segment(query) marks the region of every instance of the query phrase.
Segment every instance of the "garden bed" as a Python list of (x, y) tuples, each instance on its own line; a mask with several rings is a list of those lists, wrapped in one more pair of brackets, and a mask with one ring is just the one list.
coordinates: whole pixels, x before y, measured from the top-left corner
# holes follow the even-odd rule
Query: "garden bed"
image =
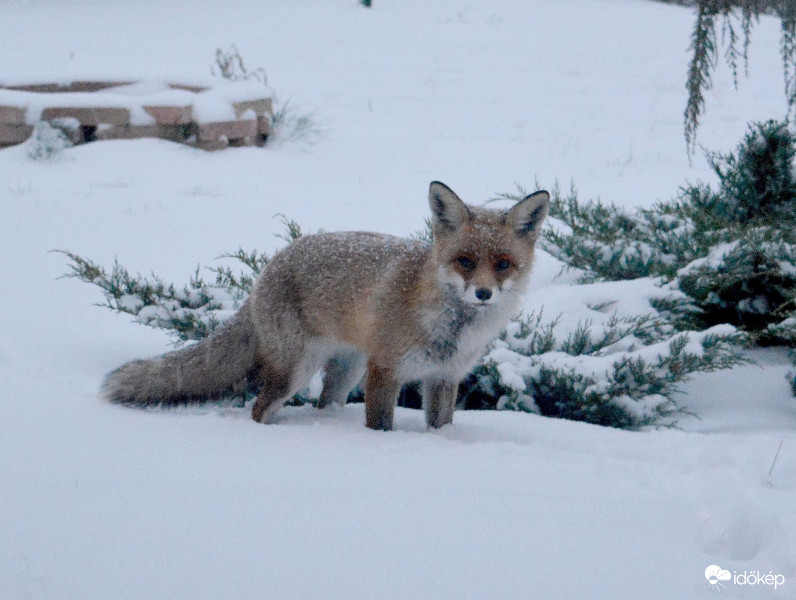
[(270, 135), (273, 117), (273, 104), (267, 88), (257, 82), (245, 81), (225, 81), (210, 85), (195, 85), (145, 81), (77, 81), (65, 83), (40, 83), (0, 87), (0, 148), (19, 144), (30, 138), (38, 122), (49, 122), (65, 132), (72, 142), (77, 144), (101, 140), (155, 138), (182, 143), (206, 150), (219, 150), (231, 146), (263, 145)]

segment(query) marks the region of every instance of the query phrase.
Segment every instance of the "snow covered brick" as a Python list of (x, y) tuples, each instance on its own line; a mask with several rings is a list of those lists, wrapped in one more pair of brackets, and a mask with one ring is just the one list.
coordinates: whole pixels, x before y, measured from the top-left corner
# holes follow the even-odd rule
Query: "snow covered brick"
[(0, 146), (6, 146), (20, 143), (28, 139), (33, 131), (33, 127), (28, 125), (17, 125), (0, 122)]
[(143, 106), (143, 108), (155, 121), (159, 125), (167, 126), (170, 125), (185, 125), (191, 123), (192, 119), (192, 105), (184, 106)]
[(117, 125), (115, 126), (127, 125), (130, 121), (130, 110), (126, 108), (102, 106), (87, 106), (69, 107), (60, 106), (58, 107), (49, 107), (42, 110), (41, 116), (41, 120), (50, 121), (56, 119), (69, 118), (73, 118), (80, 122), (81, 126), (98, 126), (102, 124)]
[(0, 123), (10, 125), (22, 125), (26, 124), (26, 117), (27, 107), (23, 106), (18, 106), (0, 105)]
[(41, 83), (0, 87), (0, 147), (18, 144), (30, 137), (37, 122), (69, 123), (70, 138), (74, 143), (151, 137), (187, 144), (204, 150), (218, 150), (233, 146), (263, 145), (271, 133), (273, 104), (266, 87), (259, 81), (221, 81), (213, 79), (199, 85), (145, 80), (132, 82), (82, 81), (63, 83)]
[(186, 128), (182, 125), (126, 125), (120, 126), (100, 125), (94, 133), (94, 140), (109, 140), (130, 139), (155, 138), (178, 142), (184, 142), (186, 139)]
[(245, 142), (248, 139), (252, 145), (258, 133), (258, 123), (256, 119), (249, 119), (245, 120), (216, 122), (199, 124), (198, 128), (197, 139), (199, 144), (206, 143), (215, 143), (225, 139), (229, 142), (237, 142), (243, 145), (251, 145)]

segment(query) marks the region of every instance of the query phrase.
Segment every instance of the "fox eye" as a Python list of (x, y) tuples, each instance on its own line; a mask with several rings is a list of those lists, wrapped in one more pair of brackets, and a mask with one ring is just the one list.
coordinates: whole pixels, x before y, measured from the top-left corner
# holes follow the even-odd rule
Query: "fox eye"
[(511, 267), (511, 262), (507, 259), (500, 259), (495, 263), (494, 267), (496, 272), (505, 271)]
[(459, 266), (468, 271), (475, 269), (477, 263), (473, 259), (467, 256), (462, 255), (456, 258), (455, 261)]

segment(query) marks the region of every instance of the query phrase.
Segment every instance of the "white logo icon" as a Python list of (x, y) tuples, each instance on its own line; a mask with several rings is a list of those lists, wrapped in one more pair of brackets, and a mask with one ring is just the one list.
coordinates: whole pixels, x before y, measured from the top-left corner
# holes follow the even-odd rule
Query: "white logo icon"
[(722, 588), (727, 590), (727, 585), (721, 582), (727, 582), (737, 586), (772, 586), (775, 591), (786, 582), (784, 575), (770, 571), (767, 573), (756, 570), (745, 570), (741, 572), (734, 571), (731, 575), (730, 571), (722, 569), (717, 565), (709, 565), (705, 571), (705, 577), (710, 587), (717, 591), (721, 591)]
[(720, 589), (728, 587), (720, 582), (731, 580), (731, 572), (722, 569), (716, 565), (710, 565), (705, 571), (705, 576), (710, 586), (717, 591), (722, 590)]

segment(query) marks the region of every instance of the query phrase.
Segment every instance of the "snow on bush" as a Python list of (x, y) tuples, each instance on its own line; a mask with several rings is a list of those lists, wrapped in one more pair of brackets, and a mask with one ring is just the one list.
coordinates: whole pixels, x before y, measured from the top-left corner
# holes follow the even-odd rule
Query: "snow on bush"
[(793, 163), (796, 152), (796, 139), (784, 122), (753, 123), (735, 151), (728, 154), (710, 153), (706, 154), (720, 182), (717, 191), (702, 183), (683, 187), (675, 199), (633, 212), (603, 202), (579, 202), (574, 190), (566, 197), (554, 188), (551, 226), (543, 234), (542, 246), (565, 264), (583, 271), (582, 281), (615, 281), (646, 277), (661, 277), (667, 290), (681, 291), (685, 296), (676, 298), (663, 289), (660, 298), (651, 302), (656, 309), (670, 315), (681, 329), (703, 329), (727, 322), (739, 328), (754, 344), (796, 346), (796, 180)]
[(80, 126), (74, 119), (56, 119), (52, 121), (38, 121), (35, 125), (31, 137), (25, 142), (27, 146), (27, 155), (32, 159), (38, 161), (52, 161), (57, 159), (62, 151), (73, 146), (73, 138), (75, 129)]
[(736, 339), (734, 327), (720, 326), (701, 332), (677, 332), (659, 316), (651, 314), (620, 318), (613, 312), (604, 323), (598, 325), (588, 321), (578, 321), (574, 331), (564, 336), (557, 335), (559, 319), (543, 324), (541, 314), (532, 314), (511, 323), (476, 369), (479, 385), (487, 384), (493, 396), (499, 395), (495, 408), (539, 412), (544, 415), (625, 428), (637, 428), (647, 425), (673, 425), (677, 415), (687, 411), (677, 402), (678, 384), (696, 372), (729, 368), (742, 362), (732, 344)]

